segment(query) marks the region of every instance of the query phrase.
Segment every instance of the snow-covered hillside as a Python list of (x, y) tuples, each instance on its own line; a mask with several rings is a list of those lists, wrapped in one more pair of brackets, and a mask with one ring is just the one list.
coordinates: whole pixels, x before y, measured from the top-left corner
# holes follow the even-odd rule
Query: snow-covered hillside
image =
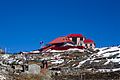
[(89, 69), (89, 70), (93, 68), (97, 70), (95, 71), (105, 72), (116, 71), (120, 70), (120, 46), (113, 46), (115, 47), (110, 47), (96, 48), (95, 50), (99, 51), (95, 53), (94, 53), (91, 55), (86, 59), (78, 63), (80, 64), (79, 65), (75, 67), (78, 68), (82, 67), (83, 69), (83, 67)]
[[(104, 64), (106, 64), (110, 62), (115, 62), (120, 63), (120, 47), (118, 46), (114, 46), (116, 47), (108, 47), (102, 48), (98, 48), (100, 51), (94, 55), (98, 56), (96, 57), (99, 58), (106, 58), (107, 60), (108, 61)], [(93, 56), (93, 55), (92, 54), (92, 56)]]

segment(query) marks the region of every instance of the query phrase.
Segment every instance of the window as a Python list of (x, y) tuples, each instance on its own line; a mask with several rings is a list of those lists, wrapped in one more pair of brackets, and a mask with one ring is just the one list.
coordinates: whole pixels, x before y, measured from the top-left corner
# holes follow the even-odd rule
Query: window
[(86, 47), (89, 47), (87, 46), (89, 45), (85, 44)]
[(79, 45), (82, 46), (82, 43)]
[(92, 44), (89, 45), (92, 46)]
[(83, 37), (82, 38), (81, 36), (80, 41), (83, 41)]
[(77, 43), (77, 37), (73, 37), (72, 40), (76, 45)]

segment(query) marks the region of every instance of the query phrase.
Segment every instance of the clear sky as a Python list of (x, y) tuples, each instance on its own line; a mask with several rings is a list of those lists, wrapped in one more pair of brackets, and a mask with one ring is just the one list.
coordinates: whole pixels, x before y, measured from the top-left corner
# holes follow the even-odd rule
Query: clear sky
[(96, 43), (98, 48), (99, 47), (104, 46), (115, 45), (120, 44), (120, 0), (0, 0), (0, 47), (3, 48), (7, 47), (8, 52), (12, 52), (27, 51), (38, 49), (40, 46), (39, 41), (43, 41), (46, 43), (50, 41), (59, 36), (63, 36), (68, 34), (71, 33), (80, 33), (84, 35), (88, 38), (89, 38), (93, 39)]

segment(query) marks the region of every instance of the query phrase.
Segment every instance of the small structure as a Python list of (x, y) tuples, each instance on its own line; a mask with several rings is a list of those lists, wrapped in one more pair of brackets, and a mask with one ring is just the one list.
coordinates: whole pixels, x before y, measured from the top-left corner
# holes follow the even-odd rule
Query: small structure
[(84, 44), (85, 48), (89, 48), (94, 49), (95, 48), (95, 44), (93, 40), (89, 39), (85, 39), (87, 40), (84, 40)]

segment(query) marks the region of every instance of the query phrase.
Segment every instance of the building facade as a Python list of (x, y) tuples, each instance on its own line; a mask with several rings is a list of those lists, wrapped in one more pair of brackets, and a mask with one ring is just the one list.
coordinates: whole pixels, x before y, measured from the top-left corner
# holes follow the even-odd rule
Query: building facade
[(88, 39), (84, 36), (81, 34), (70, 34), (65, 36), (59, 37), (57, 38), (48, 43), (49, 45), (50, 46), (46, 46), (40, 50), (46, 51), (49, 50), (63, 50), (76, 49), (74, 48), (81, 49), (90, 49), (88, 48), (94, 49), (95, 47), (95, 42), (93, 40), (89, 39)]
[(81, 34), (71, 34), (67, 35), (68, 38), (75, 43), (76, 46), (83, 46), (84, 45), (84, 41), (86, 38)]

